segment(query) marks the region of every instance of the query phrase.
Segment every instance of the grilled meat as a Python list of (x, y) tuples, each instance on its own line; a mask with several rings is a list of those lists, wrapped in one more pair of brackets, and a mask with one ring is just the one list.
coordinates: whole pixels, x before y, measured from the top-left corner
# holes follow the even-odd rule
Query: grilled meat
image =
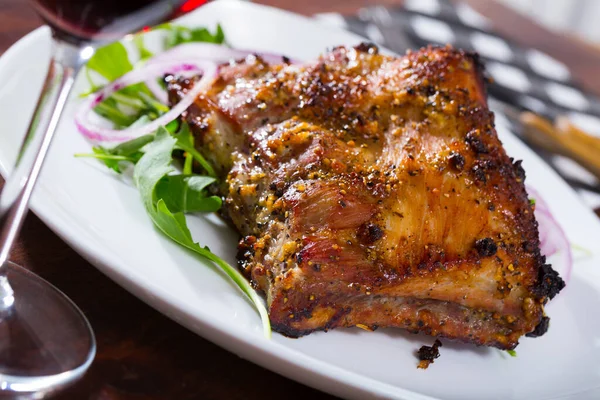
[[(256, 56), (223, 67), (209, 92), (199, 98), (182, 117), (191, 125), (198, 147), (223, 176), (224, 213), (243, 237), (240, 243), (240, 263), (256, 287), (265, 292), (274, 329), (295, 338), (317, 330), (356, 326), (365, 328), (392, 327), (512, 350), (522, 335), (533, 332), (538, 325), (548, 327), (542, 306), (565, 285), (540, 254), (537, 226), (524, 186), (524, 170), (506, 154), (495, 132), (493, 114), (487, 109), (481, 68), (476, 55), (449, 48), (428, 48), (397, 58), (380, 55), (374, 46), (364, 44), (354, 48), (338, 47), (306, 65), (268, 65)], [(169, 81), (170, 99), (175, 103), (193, 83), (184, 78)]]

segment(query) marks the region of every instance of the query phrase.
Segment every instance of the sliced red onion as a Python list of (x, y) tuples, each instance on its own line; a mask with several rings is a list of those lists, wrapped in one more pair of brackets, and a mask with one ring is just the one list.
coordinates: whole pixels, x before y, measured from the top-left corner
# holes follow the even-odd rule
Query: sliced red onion
[(564, 231), (558, 222), (551, 213), (549, 206), (537, 191), (531, 187), (527, 187), (527, 191), (535, 199), (535, 209), (534, 214), (538, 223), (539, 236), (540, 240), (540, 250), (543, 255), (547, 257), (555, 256), (559, 262), (553, 262), (552, 266), (567, 283), (570, 279), (573, 263), (573, 259), (571, 245)]
[[(146, 85), (159, 102), (163, 104), (168, 104), (168, 94), (166, 90), (159, 84), (158, 79), (163, 78), (162, 74), (161, 76), (155, 76), (145, 81)], [(187, 64), (183, 64), (186, 68), (177, 68), (163, 71), (175, 74), (176, 73), (182, 76), (192, 75), (196, 75), (203, 69), (192, 63), (188, 62)], [(148, 66), (150, 68), (157, 64), (152, 64)]]
[[(177, 46), (162, 53), (158, 54), (147, 61), (148, 64), (164, 62), (199, 60), (210, 60), (219, 63), (242, 59), (250, 55), (255, 55), (259, 56), (265, 61), (270, 64), (282, 64), (285, 60), (283, 56), (277, 54), (247, 50), (234, 49), (223, 46), (210, 43), (185, 43)], [(288, 60), (292, 63), (296, 63), (298, 61)]]
[(549, 207), (547, 203), (538, 191), (532, 187), (527, 185), (526, 187), (526, 191), (535, 202), (536, 208), (540, 208), (544, 210), (549, 210)]
[[(178, 61), (190, 63), (196, 60), (202, 61), (209, 60), (219, 64), (225, 63), (234, 60), (244, 59), (250, 55), (255, 55), (259, 56), (266, 62), (270, 64), (282, 64), (286, 59), (281, 55), (269, 53), (235, 49), (230, 48), (220, 45), (209, 43), (186, 43), (175, 47), (162, 53), (158, 54), (147, 61), (146, 65), (153, 65), (168, 62), (172, 63)], [(167, 104), (168, 98), (166, 91), (157, 83), (155, 79), (151, 79), (145, 82), (148, 87), (160, 102)], [(297, 61), (286, 60), (290, 63), (297, 63)]]
[[(130, 72), (121, 77), (90, 96), (81, 106), (75, 117), (75, 123), (79, 131), (87, 138), (94, 141), (126, 141), (150, 133), (174, 120), (193, 103), (195, 99), (213, 80), (217, 72), (217, 66), (214, 62), (195, 60), (193, 62), (172, 64), (160, 63), (148, 64), (141, 68)], [(113, 93), (130, 85), (143, 81), (149, 81), (167, 73), (190, 72), (192, 71), (198, 72), (202, 70), (203, 76), (170, 111), (151, 122), (140, 127), (122, 129), (122, 130), (91, 126), (86, 117), (93, 108)]]
[(549, 211), (536, 209), (535, 215), (539, 225), (540, 237), (542, 232), (545, 232), (544, 239), (540, 239), (540, 249), (543, 255), (548, 257), (553, 256), (558, 258), (559, 262), (553, 262), (552, 265), (567, 284), (571, 275), (573, 263), (573, 257), (570, 243), (563, 229)]
[(168, 94), (164, 89), (158, 82), (157, 79), (160, 77), (155, 77), (152, 79), (148, 79), (150, 80), (145, 81), (146, 85), (148, 88), (156, 98), (157, 100), (163, 104), (167, 104), (168, 102)]

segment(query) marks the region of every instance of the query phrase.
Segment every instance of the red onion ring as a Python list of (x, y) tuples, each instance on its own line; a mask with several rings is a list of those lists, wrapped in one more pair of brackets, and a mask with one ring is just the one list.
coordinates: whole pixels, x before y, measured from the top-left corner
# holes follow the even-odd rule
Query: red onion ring
[[(214, 62), (196, 60), (192, 62), (171, 64), (159, 63), (148, 64), (141, 68), (128, 73), (93, 94), (82, 104), (75, 117), (75, 123), (79, 131), (87, 138), (94, 141), (126, 141), (150, 133), (174, 120), (193, 103), (195, 99), (213, 80), (217, 72), (217, 66)], [(203, 71), (203, 76), (181, 100), (166, 113), (155, 120), (140, 127), (122, 129), (122, 130), (91, 126), (86, 118), (89, 112), (102, 101), (113, 93), (123, 88), (136, 83), (160, 76), (168, 72), (175, 73), (183, 71)]]
[(163, 104), (167, 104), (168, 102), (168, 94), (161, 85), (157, 82), (156, 78), (158, 78), (159, 77), (155, 77), (155, 79), (150, 79), (146, 81), (145, 80), (146, 85), (148, 88), (156, 98), (157, 100)]
[[(164, 78), (161, 76), (156, 76), (152, 78), (145, 81), (145, 83), (148, 88), (159, 102), (166, 105), (168, 104), (168, 94), (164, 87), (161, 86), (158, 82), (158, 78)], [(177, 73), (182, 76), (193, 75), (197, 75), (202, 69), (190, 63), (189, 67), (194, 67), (188, 69), (170, 70), (164, 72)]]
[(570, 243), (564, 231), (550, 212), (543, 210), (536, 210), (535, 214), (538, 222), (540, 232), (546, 231), (547, 233), (542, 244), (541, 240), (540, 249), (542, 254), (548, 257), (555, 255), (560, 257), (560, 262), (553, 263), (553, 267), (567, 284), (570, 279), (573, 263), (573, 257)]
[(541, 195), (537, 190), (530, 186), (526, 186), (526, 191), (535, 202), (536, 209), (541, 208), (545, 210), (549, 210), (549, 207), (547, 203), (543, 198)]
[[(175, 47), (162, 53), (156, 55), (147, 61), (147, 65), (153, 65), (159, 63), (179, 61), (184, 63), (196, 60), (202, 61), (209, 60), (219, 64), (242, 59), (252, 55), (258, 56), (266, 62), (270, 64), (279, 64), (286, 61), (292, 63), (292, 61), (280, 55), (269, 53), (235, 49), (210, 43), (186, 43)], [(167, 93), (153, 78), (145, 82), (149, 88), (157, 99), (167, 105)]]
[(556, 257), (560, 256), (559, 262), (553, 263), (553, 267), (567, 284), (571, 275), (573, 264), (573, 259), (571, 246), (566, 234), (558, 222), (552, 214), (548, 205), (536, 190), (528, 186), (527, 189), (528, 193), (533, 196), (535, 203), (535, 209), (534, 214), (538, 223), (538, 227), (540, 242), (540, 251), (544, 256), (549, 257), (556, 255)]
[[(156, 55), (147, 61), (147, 64), (151, 64), (163, 62), (172, 62), (178, 60), (184, 62), (192, 60), (209, 60), (218, 63), (224, 63), (229, 61), (242, 59), (250, 55), (255, 55), (260, 57), (266, 62), (270, 64), (280, 64), (285, 62), (286, 58), (281, 55), (270, 53), (247, 50), (233, 49), (220, 45), (209, 43), (185, 43)], [(286, 59), (291, 63), (297, 63), (297, 61)]]

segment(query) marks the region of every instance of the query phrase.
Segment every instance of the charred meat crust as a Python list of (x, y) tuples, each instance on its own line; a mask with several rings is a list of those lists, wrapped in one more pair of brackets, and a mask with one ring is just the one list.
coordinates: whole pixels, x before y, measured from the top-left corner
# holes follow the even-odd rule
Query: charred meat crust
[(486, 238), (475, 241), (475, 247), (479, 255), (483, 257), (492, 256), (496, 254), (497, 250), (497, 246), (491, 238)]
[(527, 337), (534, 337), (532, 338), (538, 337), (544, 335), (547, 331), (549, 327), (550, 320), (547, 316), (543, 316), (541, 321), (536, 327), (533, 331), (526, 334)]
[[(540, 254), (537, 227), (524, 185), (525, 174), (520, 164), (507, 156), (495, 132), (493, 114), (487, 109), (482, 66), (476, 54), (453, 49), (428, 47), (396, 59), (380, 55), (374, 45), (364, 44), (353, 48), (337, 47), (310, 64), (269, 66), (257, 57), (222, 67), (213, 87), (182, 116), (192, 127), (198, 147), (225, 180), (219, 190), (225, 200), (223, 212), (244, 238), (240, 246), (241, 265), (255, 286), (266, 293), (273, 329), (294, 338), (314, 331), (359, 325), (395, 327), (505, 349), (514, 348), (526, 333), (541, 334), (548, 325), (542, 306), (565, 285)], [(191, 86), (188, 79), (169, 79), (170, 100), (174, 102)]]
[[(326, 331), (341, 326), (352, 326), (361, 325), (380, 328), (400, 327), (414, 334), (421, 333), (453, 340), (467, 341), (477, 345), (493, 346), (504, 349), (515, 349), (523, 327), (520, 321), (508, 320), (492, 313), (463, 307), (455, 303), (399, 297), (387, 298), (380, 296), (360, 296), (354, 299), (334, 302), (327, 300), (311, 305), (305, 304), (302, 309), (295, 308), (272, 314), (272, 325), (274, 330), (292, 338), (297, 338), (315, 331)], [(301, 318), (309, 314), (314, 320), (319, 318), (318, 328), (308, 329)], [(468, 325), (468, 333), (464, 333), (464, 326)], [(326, 319), (331, 315), (331, 319)]]
[(539, 268), (537, 284), (533, 288), (534, 292), (538, 295), (539, 298), (545, 298), (552, 299), (566, 286), (564, 281), (555, 270), (553, 270), (551, 266), (547, 264), (544, 264)]
[(438, 348), (443, 346), (440, 341), (436, 340), (433, 346), (423, 346), (418, 350), (418, 354), (419, 360), (424, 361), (428, 361), (432, 362), (440, 356)]
[(442, 344), (437, 338), (432, 346), (423, 346), (417, 351), (417, 355), (420, 361), (418, 368), (426, 369), (432, 363), (440, 356), (439, 347), (442, 347)]

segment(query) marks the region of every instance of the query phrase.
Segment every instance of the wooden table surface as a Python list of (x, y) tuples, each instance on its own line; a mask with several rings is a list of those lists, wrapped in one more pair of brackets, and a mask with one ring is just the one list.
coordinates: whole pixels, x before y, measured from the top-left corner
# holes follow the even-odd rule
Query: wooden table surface
[[(30, 214), (25, 222), (21, 236), (12, 255), (12, 260), (34, 271), (51, 282), (73, 299), (86, 314), (94, 328), (98, 343), (98, 354), (90, 370), (82, 380), (54, 398), (107, 400), (128, 399), (142, 400), (159, 399), (262, 399), (282, 396), (292, 398), (331, 399), (332, 397), (280, 376), (239, 358), (194, 334), (163, 316), (134, 297), (100, 273), (53, 233), (34, 215)], [(518, 42), (539, 48), (567, 64), (581, 83), (600, 96), (600, 80), (596, 79), (600, 67), (600, 51), (586, 43), (550, 32), (500, 5), (487, 0), (468, 0), (472, 5), (493, 20), (498, 30)], [(0, 54), (21, 37), (42, 24), (24, 0), (0, 0)], [(305, 14), (328, 11), (350, 13), (362, 6), (370, 4), (399, 4), (401, 0), (264, 0), (260, 2)]]

